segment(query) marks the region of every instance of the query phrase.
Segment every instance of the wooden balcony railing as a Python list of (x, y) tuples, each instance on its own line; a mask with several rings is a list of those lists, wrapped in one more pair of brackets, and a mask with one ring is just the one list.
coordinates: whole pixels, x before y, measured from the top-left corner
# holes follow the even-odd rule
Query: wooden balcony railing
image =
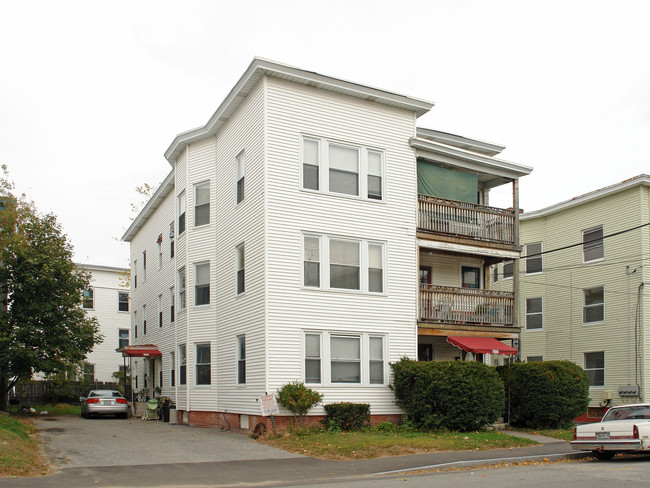
[(423, 231), (441, 234), (446, 234), (499, 243), (514, 245), (514, 227), (515, 223), (514, 211), (443, 199), (420, 194), (418, 198), (418, 228)]
[(427, 321), (458, 324), (486, 324), (504, 326), (513, 326), (513, 315), (514, 293), (480, 289), (445, 287), (433, 285), (421, 285), (419, 295), (419, 312), (421, 321)]

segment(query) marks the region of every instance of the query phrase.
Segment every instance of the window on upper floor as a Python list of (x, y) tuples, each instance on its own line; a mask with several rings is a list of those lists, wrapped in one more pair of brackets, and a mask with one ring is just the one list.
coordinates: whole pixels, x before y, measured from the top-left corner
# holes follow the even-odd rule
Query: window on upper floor
[(526, 274), (541, 273), (543, 269), (542, 266), (542, 244), (541, 242), (526, 244)]
[(204, 343), (202, 344), (196, 344), (196, 374), (195, 381), (196, 385), (211, 385), (211, 347), (209, 343)]
[(195, 265), (195, 306), (210, 304), (210, 262), (203, 262)]
[(368, 291), (374, 293), (383, 293), (383, 264), (384, 260), (383, 255), (384, 246), (380, 244), (376, 244), (368, 243)]
[(583, 289), (584, 302), (583, 309), (583, 323), (591, 323), (602, 322), (604, 319), (604, 286)]
[(174, 222), (171, 222), (170, 225), (169, 237), (170, 241), (170, 259), (173, 259), (175, 254), (174, 243), (174, 236), (175, 238), (174, 231)]
[(138, 317), (137, 310), (133, 312), (133, 322), (134, 338), (138, 339)]
[(245, 249), (244, 242), (236, 247), (236, 290), (238, 295), (245, 292)]
[(340, 239), (330, 239), (329, 242), (329, 264), (330, 277), (329, 284), (330, 288), (334, 288), (356, 290), (360, 290), (360, 242)]
[(129, 330), (127, 329), (119, 329), (119, 332), (118, 347), (124, 347), (129, 345)]
[(203, 225), (209, 224), (210, 220), (210, 181), (206, 181), (195, 185), (195, 192), (194, 223), (195, 227)]
[(303, 236), (303, 255), (304, 267), (303, 272), (304, 280), (303, 282), (305, 287), (320, 287), (320, 236)]
[(83, 309), (94, 309), (94, 291), (91, 287), (91, 289), (85, 290), (82, 293), (82, 305)]
[(169, 291), (170, 305), (170, 323), (173, 323), (175, 320), (175, 296), (174, 287), (170, 287)]
[(133, 263), (132, 271), (133, 275), (134, 288), (137, 288), (138, 284), (137, 267), (137, 260), (134, 260)]
[(245, 169), (245, 155), (243, 151), (236, 157), (236, 176), (237, 180), (236, 185), (236, 203), (239, 204), (244, 198), (244, 191)]
[(513, 278), (514, 268), (514, 261), (505, 261), (503, 264), (503, 279), (506, 279)]
[(162, 239), (162, 234), (160, 234), (157, 239), (157, 243), (158, 261), (158, 270), (162, 269), (163, 261), (162, 243), (163, 237)]
[(588, 262), (603, 259), (604, 255), (603, 232), (602, 224), (601, 226), (583, 231), (583, 261)]
[(118, 311), (123, 312), (128, 312), (129, 310), (129, 293), (123, 292), (118, 292)]
[(362, 146), (336, 142), (320, 138), (304, 137), (302, 145), (302, 185), (303, 189), (357, 197), (373, 200), (382, 200), (384, 192), (384, 152)]
[(178, 232), (180, 236), (185, 231), (186, 219), (186, 195), (185, 190), (179, 194), (178, 199)]
[(147, 277), (147, 256), (146, 251), (145, 249), (142, 253), (142, 263), (143, 267), (142, 276), (142, 280), (143, 284), (146, 281)]
[(187, 380), (186, 367), (187, 358), (186, 357), (186, 344), (182, 344), (178, 346), (179, 360), (179, 385), (185, 385)]
[(584, 368), (589, 379), (590, 387), (601, 387), (605, 385), (605, 364), (604, 351), (599, 351), (595, 352), (590, 352), (584, 353)]
[(186, 305), (186, 275), (185, 266), (178, 271), (178, 284), (179, 306), (180, 310), (185, 309)]
[(543, 325), (543, 310), (542, 303), (543, 305), (542, 297), (537, 297), (533, 298), (526, 298), (526, 330), (533, 330), (542, 329)]
[(158, 297), (158, 323), (160, 329), (163, 325), (163, 304), (162, 295), (161, 293)]
[(146, 335), (147, 331), (147, 320), (146, 309), (146, 305), (143, 305), (142, 309), (143, 331), (143, 335)]

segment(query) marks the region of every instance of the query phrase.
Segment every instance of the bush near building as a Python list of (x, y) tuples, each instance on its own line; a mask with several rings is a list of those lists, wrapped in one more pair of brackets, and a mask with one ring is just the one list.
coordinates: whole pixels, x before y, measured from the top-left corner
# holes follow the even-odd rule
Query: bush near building
[(370, 405), (362, 403), (341, 402), (325, 405), (324, 407), (327, 414), (327, 418), (323, 422), (329, 430), (353, 431), (358, 430), (370, 424)]
[(546, 429), (565, 428), (571, 425), (574, 419), (586, 411), (589, 403), (589, 381), (584, 369), (568, 360), (524, 363), (516, 363), (498, 368), (500, 374), (509, 393), (510, 405), (510, 424), (516, 426)]
[(447, 361), (433, 362), (419, 362), (404, 358), (391, 365), (394, 375), (394, 390), (397, 404), (405, 411), (407, 419), (420, 428), (429, 430), (445, 428), (464, 432), (481, 428), (496, 421), (502, 414), (505, 401), (504, 385), (495, 368), (476, 362)]

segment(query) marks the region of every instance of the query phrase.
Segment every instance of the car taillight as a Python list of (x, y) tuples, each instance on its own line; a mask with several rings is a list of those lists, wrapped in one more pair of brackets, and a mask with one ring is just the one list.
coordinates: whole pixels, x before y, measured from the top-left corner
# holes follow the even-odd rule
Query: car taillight
[(634, 425), (633, 428), (633, 438), (635, 439), (639, 439), (639, 430), (637, 425)]
[(90, 398), (86, 400), (86, 404), (91, 404), (98, 403), (99, 401), (99, 399), (97, 398)]
[(577, 440), (577, 427), (574, 427), (574, 437), (573, 435), (574, 440)]
[(123, 398), (117, 398), (116, 401), (119, 404), (127, 404), (127, 400)]

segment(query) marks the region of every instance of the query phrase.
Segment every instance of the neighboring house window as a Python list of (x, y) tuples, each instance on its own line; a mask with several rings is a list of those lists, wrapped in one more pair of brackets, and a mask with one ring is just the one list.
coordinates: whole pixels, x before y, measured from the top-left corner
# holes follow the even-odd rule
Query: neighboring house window
[(146, 335), (147, 331), (147, 320), (146, 309), (146, 305), (143, 305), (142, 309), (143, 321), (143, 335)]
[(170, 352), (170, 386), (173, 387), (175, 386), (175, 356), (174, 352)]
[(195, 306), (210, 304), (210, 262), (195, 264)]
[(245, 249), (244, 244), (240, 244), (240, 245), (236, 247), (236, 266), (237, 294), (242, 294), (245, 290)]
[(359, 196), (359, 149), (332, 144), (329, 144), (329, 188), (330, 192)]
[(529, 330), (542, 329), (543, 325), (543, 316), (542, 297), (538, 297), (534, 298), (526, 298), (526, 329)]
[(133, 265), (133, 274), (134, 288), (137, 288), (138, 283), (137, 268), (137, 260), (134, 260)]
[(304, 139), (303, 144), (303, 189), (319, 190), (319, 154), (320, 152), (319, 141), (311, 139)]
[(158, 259), (158, 270), (162, 269), (163, 260), (162, 257), (162, 234), (160, 234), (157, 241)]
[(498, 266), (491, 266), (490, 271), (492, 275), (492, 282), (495, 283), (498, 281)]
[(143, 270), (142, 277), (143, 283), (146, 281), (147, 277), (147, 261), (146, 250), (142, 252)]
[(526, 358), (526, 362), (539, 362), (543, 361), (543, 356), (527, 356)]
[(179, 345), (179, 367), (180, 371), (179, 384), (185, 386), (187, 377), (186, 376), (186, 345)]
[(134, 338), (138, 339), (138, 318), (137, 311), (134, 311), (133, 318), (133, 324), (134, 334)]
[(374, 151), (368, 151), (368, 199), (382, 200), (383, 190), (383, 180), (382, 176), (383, 172), (382, 153)]
[(358, 290), (360, 289), (360, 256), (359, 250), (360, 246), (358, 241), (348, 241), (331, 239), (329, 251), (330, 259), (330, 288), (336, 288)]
[(175, 253), (174, 250), (174, 236), (175, 238), (174, 229), (174, 222), (171, 222), (170, 225), (169, 237), (170, 239), (170, 259), (174, 258)]
[(303, 258), (304, 262), (303, 277), (303, 283), (305, 287), (320, 287), (320, 237), (308, 236), (304, 236), (304, 243)]
[(210, 344), (196, 344), (196, 385), (211, 385), (211, 361)]
[(129, 310), (129, 294), (124, 292), (118, 292), (118, 311), (123, 312), (128, 312)]
[(162, 295), (161, 293), (158, 297), (158, 314), (159, 327), (160, 329), (163, 325), (163, 310), (162, 299)]
[(84, 309), (94, 309), (94, 290), (92, 289), (87, 289), (89, 290), (84, 290), (82, 293), (82, 305)]
[(194, 226), (199, 226), (209, 224), (210, 220), (210, 182), (206, 181), (195, 185), (195, 204), (194, 215), (195, 219)]
[(588, 376), (590, 384), (590, 387), (602, 387), (605, 383), (605, 372), (604, 351), (600, 351), (598, 352), (594, 352), (584, 353), (584, 368)]
[(583, 318), (583, 322), (586, 323), (602, 322), (604, 319), (604, 286), (586, 289), (583, 290), (584, 297)]
[(305, 334), (305, 383), (321, 384), (321, 334)]
[(368, 244), (368, 292), (383, 293), (383, 245), (372, 244)]
[(174, 287), (170, 287), (170, 295), (169, 293), (170, 299), (170, 323), (173, 323), (175, 320), (175, 296)]
[(186, 202), (186, 195), (184, 190), (178, 197), (178, 230), (180, 236), (185, 230)]
[(599, 227), (583, 231), (583, 258), (584, 262), (588, 262), (601, 259), (604, 257), (603, 232), (603, 227), (599, 225)]
[(503, 279), (513, 278), (514, 268), (514, 262), (512, 261), (507, 261), (503, 263)]
[(532, 243), (526, 245), (526, 274), (540, 273), (543, 270), (542, 265), (542, 242), (538, 243)]
[(118, 347), (124, 347), (129, 345), (129, 330), (127, 329), (119, 329), (119, 332)]
[(237, 336), (237, 384), (246, 384), (246, 346), (245, 335)]
[(83, 379), (86, 382), (93, 382), (95, 377), (95, 368), (94, 364), (87, 363), (83, 363), (82, 369)]
[(185, 309), (186, 305), (186, 277), (185, 266), (178, 271), (178, 284), (179, 302), (179, 306), (181, 310)]
[(237, 204), (244, 200), (244, 190), (245, 168), (245, 157), (244, 152), (241, 152), (236, 158), (237, 183), (236, 184), (236, 200)]

